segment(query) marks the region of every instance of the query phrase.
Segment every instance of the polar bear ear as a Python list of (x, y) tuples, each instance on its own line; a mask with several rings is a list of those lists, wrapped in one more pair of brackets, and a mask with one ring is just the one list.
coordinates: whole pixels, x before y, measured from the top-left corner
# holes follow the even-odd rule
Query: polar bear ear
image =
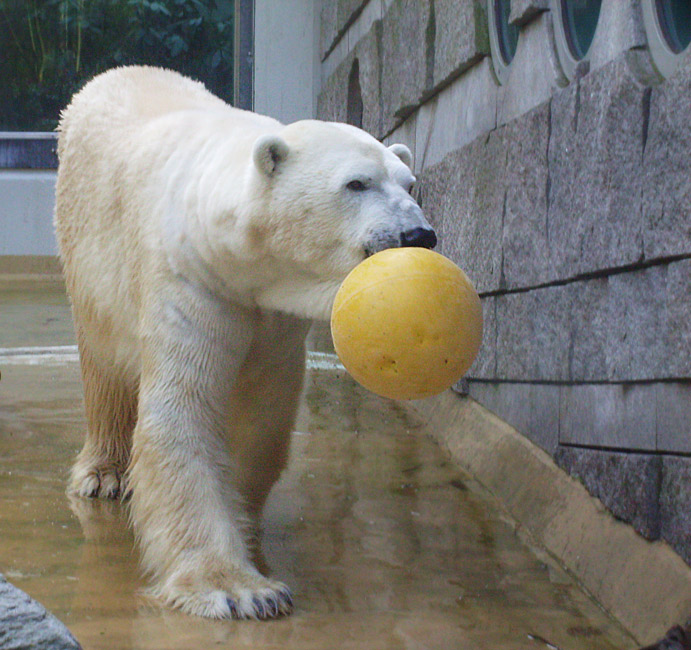
[(412, 167), (412, 154), (408, 147), (402, 144), (394, 144), (389, 147), (389, 150), (397, 156), (404, 164), (410, 168)]
[(283, 139), (275, 135), (265, 135), (258, 138), (254, 144), (253, 153), (253, 157), (254, 163), (258, 169), (260, 171), (268, 176), (272, 175), (280, 164), (285, 160), (289, 152), (289, 147)]

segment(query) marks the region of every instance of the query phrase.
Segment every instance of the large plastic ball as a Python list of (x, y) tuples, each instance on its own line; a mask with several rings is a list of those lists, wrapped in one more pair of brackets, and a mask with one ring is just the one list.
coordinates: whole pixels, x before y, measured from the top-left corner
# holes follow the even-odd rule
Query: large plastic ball
[(482, 339), (482, 311), (480, 299), (465, 273), (451, 261), (439, 254), (423, 248), (397, 248), (382, 251), (366, 259), (351, 271), (342, 284), (336, 296), (331, 316), (331, 329), (335, 350), (346, 369), (361, 384), (376, 394), (396, 399), (416, 399), (438, 394), (451, 386), (467, 372), (477, 355)]

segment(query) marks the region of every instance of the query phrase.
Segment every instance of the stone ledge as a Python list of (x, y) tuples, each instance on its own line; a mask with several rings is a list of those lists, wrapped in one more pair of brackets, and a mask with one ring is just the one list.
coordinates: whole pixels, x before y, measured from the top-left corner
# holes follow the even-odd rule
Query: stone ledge
[(668, 627), (686, 619), (691, 608), (691, 568), (664, 542), (647, 542), (628, 525), (614, 519), (582, 485), (557, 467), (550, 457), (505, 423), (471, 399), (464, 399), (449, 391), (435, 398), (408, 404), (426, 423), (427, 431), (449, 450), (454, 459), (490, 491), (520, 526), (527, 530), (534, 540), (554, 556), (574, 575), (602, 606), (640, 640), (663, 636)]

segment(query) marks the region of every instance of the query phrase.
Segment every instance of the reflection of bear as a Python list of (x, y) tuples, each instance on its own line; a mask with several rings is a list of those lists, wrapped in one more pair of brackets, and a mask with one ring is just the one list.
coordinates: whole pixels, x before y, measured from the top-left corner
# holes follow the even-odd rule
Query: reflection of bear
[(364, 257), (383, 248), (402, 245), (434, 245), (435, 235), (407, 191), (411, 184), (410, 153), (402, 144), (387, 148), (355, 127), (308, 120), (285, 126), (269, 118), (231, 108), (195, 82), (166, 70), (136, 67), (115, 69), (92, 80), (73, 100), (60, 121), (56, 226), (79, 344), (88, 424), (86, 443), (73, 469), (70, 490), (82, 496), (117, 497), (132, 488), (131, 517), (142, 548), (143, 565), (154, 581), (154, 592), (168, 603), (195, 614), (214, 617), (270, 617), (291, 611), (291, 596), (284, 584), (263, 577), (249, 561), (245, 535), (247, 515), (256, 515), (284, 465), (304, 369), (304, 340), (310, 318), (327, 318), (336, 290), (347, 273)]

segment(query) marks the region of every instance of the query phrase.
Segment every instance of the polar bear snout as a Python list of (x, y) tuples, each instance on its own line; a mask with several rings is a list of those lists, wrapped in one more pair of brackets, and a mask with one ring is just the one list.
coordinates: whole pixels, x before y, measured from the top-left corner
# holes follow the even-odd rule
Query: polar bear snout
[(400, 247), (419, 247), (433, 249), (437, 243), (437, 237), (435, 232), (432, 228), (416, 227), (409, 230), (402, 232), (400, 236)]

